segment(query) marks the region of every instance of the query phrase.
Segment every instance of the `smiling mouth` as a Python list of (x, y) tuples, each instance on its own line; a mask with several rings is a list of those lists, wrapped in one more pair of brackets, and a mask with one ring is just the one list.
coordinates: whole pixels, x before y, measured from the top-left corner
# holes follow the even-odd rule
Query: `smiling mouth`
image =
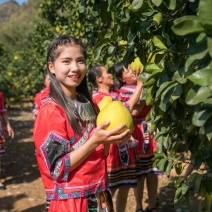
[(80, 77), (80, 75), (70, 75), (67, 77), (74, 79), (79, 79)]

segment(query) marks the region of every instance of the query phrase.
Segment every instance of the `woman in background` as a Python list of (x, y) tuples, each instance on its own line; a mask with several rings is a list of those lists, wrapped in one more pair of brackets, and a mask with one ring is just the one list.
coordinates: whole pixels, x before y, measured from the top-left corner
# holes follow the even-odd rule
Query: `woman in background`
[(50, 78), (48, 73), (47, 70), (44, 74), (44, 88), (40, 91), (35, 94), (34, 100), (33, 111), (32, 111), (35, 117), (36, 117), (38, 112), (41, 105), (42, 98), (43, 100), (49, 92)]
[[(135, 164), (134, 150), (132, 145), (136, 141), (132, 138), (123, 145), (115, 144), (110, 145), (109, 153), (107, 159), (107, 171), (109, 179), (108, 187), (111, 191), (113, 197), (116, 192), (116, 212), (124, 212), (126, 207), (128, 194), (130, 188), (136, 187), (137, 183), (137, 177), (136, 173)], [(94, 89), (92, 93), (92, 99), (98, 111), (100, 111), (98, 105), (104, 97), (108, 96), (112, 98), (112, 100), (119, 100), (119, 92), (113, 89), (114, 83), (113, 77), (111, 73), (107, 70), (105, 66), (99, 64), (95, 65), (89, 69), (88, 79)], [(137, 75), (137, 86), (135, 91), (131, 98), (122, 103), (131, 111), (132, 111), (135, 104), (136, 104), (140, 97), (143, 85), (143, 83)]]
[[(135, 197), (136, 203), (136, 212), (143, 212), (142, 202), (144, 186), (144, 180), (146, 179), (148, 194), (148, 201), (149, 205), (146, 211), (150, 211), (155, 212), (156, 211), (157, 190), (158, 186), (158, 172), (157, 168), (153, 167), (153, 154), (156, 150), (156, 145), (152, 135), (150, 133), (150, 123), (145, 120), (146, 116), (152, 107), (144, 104), (144, 100), (142, 100), (136, 104), (131, 114), (132, 114), (134, 120), (134, 124), (135, 128), (133, 133), (133, 137), (138, 140), (138, 144), (135, 148), (135, 155), (137, 159), (136, 163), (138, 182), (137, 186), (134, 190)], [(123, 61), (121, 61), (114, 66), (114, 69), (116, 86), (119, 91), (119, 96), (122, 101), (128, 101), (134, 93), (137, 86), (137, 81), (135, 77), (135, 73), (130, 69), (125, 67)]]
[[(12, 127), (11, 126), (8, 116), (7, 110), (5, 106), (4, 97), (1, 91), (0, 94), (0, 173), (1, 171), (1, 158), (5, 152), (6, 150), (5, 144), (6, 142), (4, 130), (4, 127), (5, 125), (9, 136), (13, 139), (14, 137), (14, 132)], [(4, 184), (0, 182), (0, 189), (5, 189), (5, 185)]]

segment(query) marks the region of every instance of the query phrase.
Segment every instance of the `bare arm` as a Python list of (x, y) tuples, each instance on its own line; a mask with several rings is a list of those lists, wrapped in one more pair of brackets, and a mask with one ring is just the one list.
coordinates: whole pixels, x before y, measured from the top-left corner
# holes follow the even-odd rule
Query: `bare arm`
[(131, 113), (132, 116), (136, 116), (140, 114), (140, 113), (144, 107), (146, 103), (145, 104), (145, 100), (140, 100), (140, 103), (135, 105), (132, 110)]
[(4, 113), (3, 116), (2, 116), (7, 128), (8, 135), (12, 138), (14, 138), (14, 132), (10, 124), (7, 113)]
[(137, 104), (138, 100), (139, 100), (143, 97), (142, 96), (143, 83), (139, 77), (138, 75), (137, 77), (137, 83), (136, 88), (133, 94), (129, 100), (128, 100), (130, 111), (131, 113), (133, 110), (135, 105)]

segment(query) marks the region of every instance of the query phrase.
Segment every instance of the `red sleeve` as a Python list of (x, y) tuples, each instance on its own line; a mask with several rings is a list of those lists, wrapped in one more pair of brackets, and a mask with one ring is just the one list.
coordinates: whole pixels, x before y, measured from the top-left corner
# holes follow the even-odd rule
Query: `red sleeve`
[(2, 93), (0, 91), (0, 115), (2, 115), (7, 112), (6, 107), (5, 109), (4, 97)]
[(46, 175), (47, 179), (50, 175), (57, 181), (63, 180), (63, 181), (67, 180), (68, 175), (70, 166), (70, 160), (69, 156), (70, 148), (70, 139), (74, 134), (74, 133), (68, 122), (66, 115), (63, 109), (58, 105), (51, 101), (49, 101), (42, 105), (37, 116), (33, 129), (33, 133), (34, 141), (36, 149), (36, 154), (37, 160), (41, 174)]

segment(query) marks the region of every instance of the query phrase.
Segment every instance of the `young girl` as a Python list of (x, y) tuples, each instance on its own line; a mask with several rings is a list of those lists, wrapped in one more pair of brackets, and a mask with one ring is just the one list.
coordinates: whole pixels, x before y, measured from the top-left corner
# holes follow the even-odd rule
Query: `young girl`
[[(139, 102), (134, 108), (132, 112), (135, 128), (133, 135), (134, 138), (140, 142), (135, 148), (135, 152), (137, 159), (136, 165), (137, 169), (138, 177), (138, 182), (137, 186), (134, 190), (135, 197), (136, 203), (136, 212), (143, 211), (142, 205), (142, 201), (144, 185), (144, 180), (146, 179), (148, 193), (148, 197), (149, 205), (146, 211), (156, 211), (155, 207), (156, 207), (157, 192), (158, 182), (158, 170), (153, 167), (153, 153), (155, 150), (155, 143), (153, 140), (153, 136), (150, 134), (149, 129), (150, 128), (149, 123), (144, 120), (151, 108), (150, 106), (141, 106)], [(122, 61), (115, 65), (114, 70), (116, 78), (116, 85), (119, 89), (120, 94), (119, 95), (122, 101), (126, 101), (132, 96), (135, 91), (137, 84), (135, 77), (135, 73), (130, 69), (126, 69)]]
[[(116, 212), (124, 212), (126, 206), (129, 188), (136, 187), (137, 182), (137, 178), (135, 166), (135, 162), (134, 151), (132, 147), (128, 145), (133, 143), (129, 140), (126, 144), (122, 145), (112, 144), (110, 147), (109, 154), (107, 158), (107, 169), (109, 180), (108, 186), (112, 193), (113, 196), (116, 192)], [(99, 112), (98, 103), (106, 96), (110, 96), (114, 100), (119, 100), (119, 92), (113, 89), (112, 88), (114, 84), (113, 77), (103, 65), (99, 64), (94, 66), (90, 68), (88, 75), (88, 79), (94, 88), (92, 95), (93, 101)], [(143, 84), (139, 77), (135, 76), (137, 80), (137, 87), (132, 97), (125, 102), (123, 102), (128, 108), (131, 111), (138, 100), (141, 94)]]
[(50, 77), (50, 92), (48, 97), (43, 101), (35, 121), (33, 133), (36, 150), (36, 156), (43, 184), (45, 188), (47, 200), (50, 200), (49, 212), (64, 212), (113, 211), (112, 200), (111, 196), (107, 189), (106, 157), (104, 149), (104, 145), (108, 145), (111, 143), (120, 143), (125, 142), (130, 139), (129, 129), (118, 135), (115, 134), (125, 126), (122, 125), (113, 130), (109, 131), (103, 130), (110, 122), (106, 121), (99, 126), (95, 128), (96, 113), (93, 106), (88, 90), (86, 80), (86, 56), (85, 47), (81, 41), (69, 35), (61, 35), (54, 39), (49, 46), (47, 56), (47, 66)]
[[(1, 155), (2, 157), (5, 152), (5, 141), (6, 143), (3, 124), (6, 124), (6, 128), (9, 136), (12, 138), (14, 138), (14, 132), (12, 126), (11, 128), (10, 122), (8, 118), (7, 109), (5, 107), (4, 97), (1, 91), (0, 93), (0, 161), (1, 159)], [(5, 185), (4, 184), (0, 182), (0, 189), (5, 189)], [(1, 171), (1, 160), (0, 162), (0, 173)]]

